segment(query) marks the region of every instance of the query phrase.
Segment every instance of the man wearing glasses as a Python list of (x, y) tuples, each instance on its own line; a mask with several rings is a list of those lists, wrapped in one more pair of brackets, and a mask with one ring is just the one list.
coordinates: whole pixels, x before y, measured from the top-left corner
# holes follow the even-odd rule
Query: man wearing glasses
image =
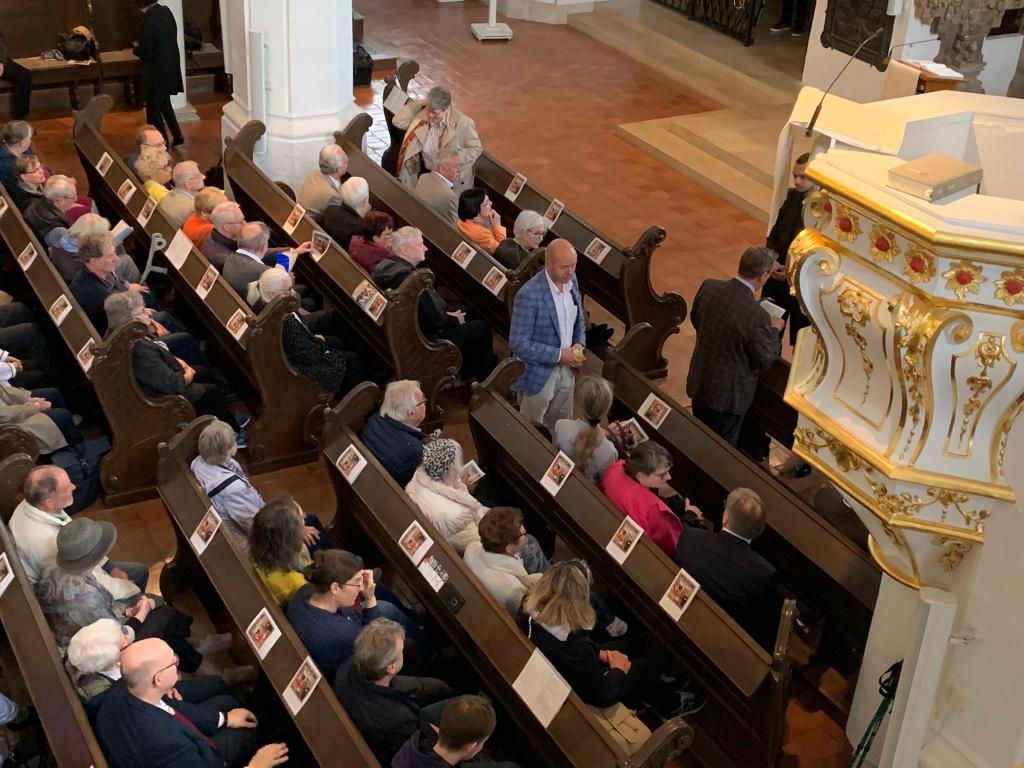
[(365, 425), (361, 435), (363, 442), (403, 489), (409, 482), (422, 460), (424, 442), (430, 438), (421, 431), (420, 427), (426, 415), (427, 401), (418, 382), (409, 380), (399, 380), (391, 383), (386, 387), (379, 412), (371, 415)]
[(287, 745), (269, 744), (257, 750), (257, 719), (249, 710), (239, 707), (223, 713), (205, 705), (195, 705), (173, 698), (169, 695), (179, 681), (178, 658), (167, 643), (157, 638), (147, 638), (131, 644), (121, 654), (121, 680), (106, 693), (97, 713), (95, 731), (111, 768), (190, 766), (198, 768), (223, 768), (227, 766), (247, 766), (251, 768), (270, 768), (287, 761)]

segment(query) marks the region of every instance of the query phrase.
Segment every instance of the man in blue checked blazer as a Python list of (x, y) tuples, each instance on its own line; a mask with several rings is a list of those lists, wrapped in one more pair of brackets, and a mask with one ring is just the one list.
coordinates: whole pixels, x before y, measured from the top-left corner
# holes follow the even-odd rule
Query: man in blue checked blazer
[(543, 423), (552, 433), (556, 420), (572, 418), (575, 372), (582, 366), (586, 341), (584, 311), (578, 282), (575, 276), (577, 254), (572, 244), (563, 239), (556, 239), (546, 247), (544, 268), (521, 288), (515, 297), (509, 340), (512, 354), (524, 361), (525, 371), (513, 387), (518, 391), (521, 414), (533, 423)]

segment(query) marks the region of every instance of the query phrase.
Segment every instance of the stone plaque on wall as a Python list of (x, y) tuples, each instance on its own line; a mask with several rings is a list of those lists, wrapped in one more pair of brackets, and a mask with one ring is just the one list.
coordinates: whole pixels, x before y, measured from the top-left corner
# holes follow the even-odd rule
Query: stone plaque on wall
[(879, 70), (884, 70), (892, 36), (894, 17), (886, 14), (886, 3), (881, 0), (828, 0), (823, 31), (820, 38), (822, 46), (852, 55), (859, 45), (877, 30), (882, 28), (882, 33), (866, 44), (856, 57)]

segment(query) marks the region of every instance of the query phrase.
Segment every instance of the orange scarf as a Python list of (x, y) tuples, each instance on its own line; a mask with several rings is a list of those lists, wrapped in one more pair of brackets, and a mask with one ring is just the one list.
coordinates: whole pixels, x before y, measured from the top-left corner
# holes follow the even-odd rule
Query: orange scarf
[(419, 118), (407, 131), (398, 155), (396, 176), (400, 177), (405, 160), (407, 151), (410, 144), (413, 139), (418, 128), (427, 124), (426, 120)]

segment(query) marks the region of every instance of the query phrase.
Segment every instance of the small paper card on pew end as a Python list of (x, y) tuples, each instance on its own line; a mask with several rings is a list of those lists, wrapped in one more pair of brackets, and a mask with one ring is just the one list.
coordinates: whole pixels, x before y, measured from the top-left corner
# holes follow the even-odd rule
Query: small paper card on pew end
[(305, 213), (305, 209), (300, 205), (296, 204), (283, 224), (282, 229), (289, 235), (293, 234), (298, 225)]
[(673, 579), (665, 593), (658, 603), (675, 621), (679, 620), (690, 605), (700, 588), (700, 584), (689, 574), (684, 569), (680, 569)]
[(153, 196), (148, 196), (136, 218), (139, 226), (144, 227), (147, 225), (153, 213), (156, 209), (158, 204), (157, 200)]
[(513, 688), (544, 728), (548, 728), (560, 710), (571, 690), (569, 685), (539, 650), (534, 649), (531, 655), (513, 684)]
[(280, 629), (274, 621), (267, 608), (263, 608), (250, 623), (246, 630), (246, 635), (260, 659), (265, 659), (274, 645), (282, 634)]
[(366, 459), (354, 444), (351, 444), (341, 453), (336, 461), (336, 466), (344, 478), (349, 484), (353, 484), (363, 470), (367, 463)]
[(621, 566), (634, 550), (645, 530), (631, 518), (626, 516), (605, 548)]
[(14, 579), (14, 573), (6, 552), (0, 555), (0, 596), (2, 596)]
[(311, 658), (307, 656), (281, 695), (293, 717), (297, 715), (311, 696), (322, 677), (321, 673)]
[(543, 488), (553, 495), (556, 495), (570, 475), (575, 465), (573, 461), (564, 453), (559, 451), (541, 479), (540, 483)]
[(192, 241), (180, 228), (175, 234), (172, 240), (163, 253), (167, 259), (176, 270), (180, 271), (191, 252), (193, 245)]
[(407, 555), (414, 565), (418, 565), (434, 542), (422, 527), (419, 522), (414, 520), (401, 535), (398, 542), (403, 552)]
[(658, 430), (671, 411), (670, 407), (652, 392), (644, 401), (639, 411), (641, 417)]
[(511, 181), (504, 194), (505, 197), (510, 201), (515, 201), (518, 196), (527, 183), (527, 177), (521, 173), (517, 173)]
[(420, 573), (425, 579), (435, 592), (440, 592), (449, 578), (448, 572), (434, 555), (428, 555), (422, 559), (417, 567)]
[(197, 526), (189, 540), (197, 555), (202, 555), (213, 539), (215, 535), (221, 526), (222, 520), (214, 508), (210, 506), (206, 513)]

